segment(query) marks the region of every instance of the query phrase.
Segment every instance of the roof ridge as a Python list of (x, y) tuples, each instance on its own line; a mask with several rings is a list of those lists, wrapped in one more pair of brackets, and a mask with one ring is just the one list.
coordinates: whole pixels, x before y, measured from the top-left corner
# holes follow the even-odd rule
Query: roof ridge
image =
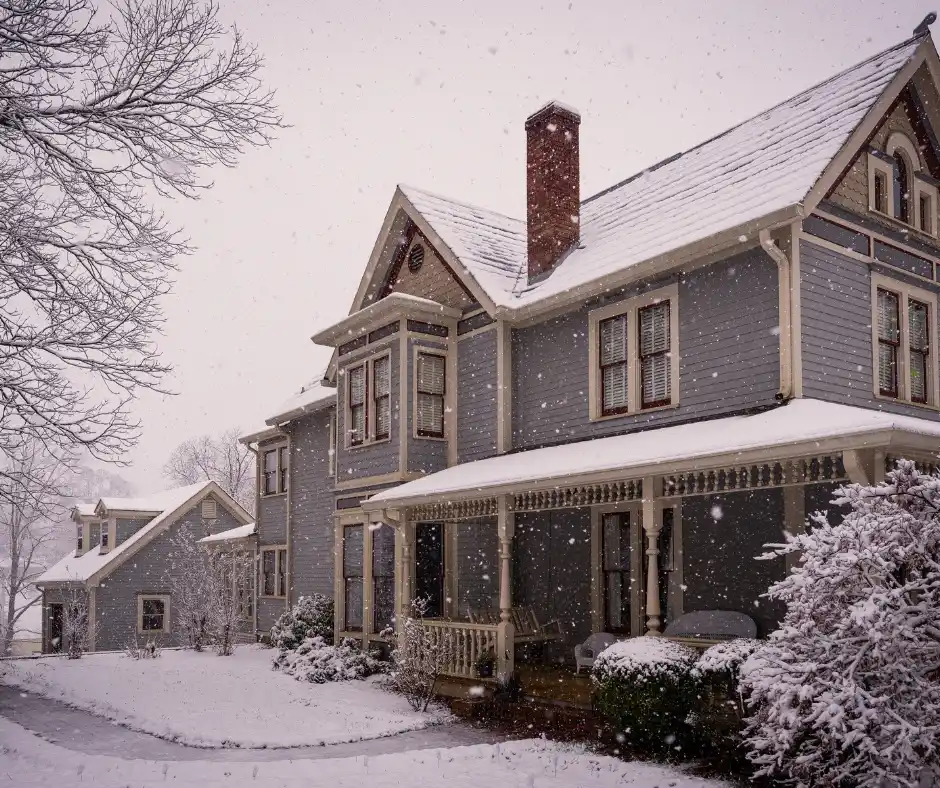
[(754, 120), (806, 95), (877, 59), (911, 44), (919, 39), (929, 38), (929, 30), (927, 32), (912, 36), (899, 43), (878, 52), (830, 76), (747, 118), (719, 133), (685, 150), (673, 154), (592, 195), (580, 202), (582, 206), (612, 192), (646, 174), (656, 170), (717, 140), (731, 133)]

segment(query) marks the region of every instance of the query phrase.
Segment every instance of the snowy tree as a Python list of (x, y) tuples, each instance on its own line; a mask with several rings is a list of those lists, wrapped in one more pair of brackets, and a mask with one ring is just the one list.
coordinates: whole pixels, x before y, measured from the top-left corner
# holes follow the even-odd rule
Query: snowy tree
[(787, 603), (787, 611), (781, 628), (746, 662), (743, 672), (752, 710), (747, 733), (752, 759), (762, 774), (788, 779), (800, 785), (916, 786), (923, 773), (937, 772), (940, 765), (940, 553), (940, 477), (919, 473), (911, 461), (900, 461), (883, 485), (843, 487), (834, 503), (851, 507), (841, 524), (831, 526), (824, 516), (814, 516), (810, 532), (792, 537), (770, 555), (800, 554), (797, 569), (770, 589), (769, 596)]
[(220, 656), (232, 655), (237, 636), (243, 631), (248, 620), (251, 580), (254, 563), (252, 555), (243, 549), (227, 546), (210, 548), (205, 587), (207, 601), (207, 625), (210, 641)]
[(254, 512), (255, 463), (254, 456), (247, 446), (240, 443), (238, 430), (231, 429), (216, 436), (206, 435), (188, 439), (175, 448), (163, 468), (164, 476), (179, 485), (187, 485), (207, 480), (215, 482), (249, 512)]
[(34, 605), (39, 604), (39, 597), (32, 584), (45, 569), (43, 558), (44, 550), (55, 539), (56, 527), (53, 520), (60, 511), (58, 489), (61, 467), (41, 451), (41, 447), (31, 442), (21, 446), (9, 458), (6, 476), (3, 482), (4, 494), (0, 496), (0, 655), (8, 655), (23, 618)]
[(89, 612), (87, 594), (83, 589), (71, 588), (67, 594), (63, 607), (63, 621), (62, 634), (69, 659), (79, 659), (87, 649), (89, 640)]
[[(224, 27), (212, 0), (118, 0), (104, 10), (93, 0), (0, 1), (0, 396), (0, 459), (11, 456), (25, 440), (34, 439), (65, 463), (74, 460), (79, 449), (98, 459), (121, 461), (140, 429), (128, 411), (136, 390), (158, 389), (166, 369), (152, 341), (161, 324), (160, 300), (169, 291), (175, 258), (191, 249), (153, 204), (153, 198), (194, 198), (211, 185), (200, 174), (212, 165), (233, 166), (246, 146), (265, 144), (280, 123), (271, 94), (260, 85), (261, 57), (236, 29)], [(0, 461), (0, 480), (9, 471)]]
[(416, 711), (426, 711), (434, 695), (437, 682), (446, 669), (453, 664), (456, 656), (456, 643), (453, 635), (442, 630), (429, 631), (422, 622), (428, 607), (427, 599), (419, 598), (412, 602), (410, 615), (404, 619), (396, 648), (392, 653), (393, 670), (391, 683), (394, 689), (405, 697)]
[(208, 551), (197, 541), (206, 533), (199, 533), (185, 523), (170, 536), (170, 568), (167, 573), (166, 581), (170, 591), (175, 614), (175, 627), (183, 637), (185, 645), (200, 652), (206, 644), (209, 636), (210, 596), (206, 587), (210, 571)]

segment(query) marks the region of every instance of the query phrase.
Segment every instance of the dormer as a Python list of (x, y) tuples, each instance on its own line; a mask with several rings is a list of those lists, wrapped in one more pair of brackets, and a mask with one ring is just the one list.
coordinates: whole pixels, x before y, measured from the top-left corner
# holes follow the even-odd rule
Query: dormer
[(913, 139), (902, 131), (894, 131), (888, 136), (883, 148), (871, 147), (868, 152), (868, 182), (869, 210), (883, 218), (915, 230), (934, 239), (937, 235), (938, 183), (931, 175), (923, 151), (919, 150)]

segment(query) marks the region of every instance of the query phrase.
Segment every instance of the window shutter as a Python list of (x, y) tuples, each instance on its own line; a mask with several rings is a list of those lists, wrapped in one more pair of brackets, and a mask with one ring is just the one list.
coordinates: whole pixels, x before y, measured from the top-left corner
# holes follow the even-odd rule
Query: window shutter
[(365, 367), (361, 365), (347, 371), (350, 420), (349, 431), (351, 444), (361, 444), (365, 438), (366, 419), (365, 409)]
[(626, 361), (627, 355), (627, 322), (626, 315), (621, 315), (601, 322), (601, 364), (606, 365)]
[(353, 406), (364, 404), (365, 400), (365, 384), (364, 367), (360, 366), (348, 371), (349, 379), (349, 397), (350, 405)]
[(420, 353), (417, 364), (418, 390), (424, 393), (440, 395), (444, 395), (445, 360), (442, 356)]
[(669, 351), (670, 347), (669, 302), (665, 302), (641, 309), (640, 314), (640, 327), (641, 353), (645, 356), (660, 352)]
[(639, 309), (640, 354), (642, 361), (642, 379), (643, 387), (642, 396), (644, 404), (669, 402), (671, 395), (671, 368), (670, 303), (666, 302)]
[(910, 395), (913, 402), (927, 403), (927, 355), (929, 347), (929, 327), (928, 308), (926, 304), (911, 299), (908, 304), (910, 360), (910, 382), (911, 390)]
[(390, 435), (390, 359), (386, 356), (375, 361), (373, 365), (373, 386), (375, 402), (375, 429), (376, 437), (384, 438)]

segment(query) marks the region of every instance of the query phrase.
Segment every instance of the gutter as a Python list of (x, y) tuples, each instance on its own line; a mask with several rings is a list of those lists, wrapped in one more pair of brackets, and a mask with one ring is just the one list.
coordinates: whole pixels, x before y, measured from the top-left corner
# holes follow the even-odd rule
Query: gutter
[(771, 237), (769, 228), (758, 231), (761, 247), (776, 264), (778, 269), (778, 312), (779, 332), (778, 336), (780, 360), (779, 368), (780, 388), (774, 398), (780, 401), (788, 401), (793, 395), (793, 359), (791, 303), (791, 260), (779, 247)]

